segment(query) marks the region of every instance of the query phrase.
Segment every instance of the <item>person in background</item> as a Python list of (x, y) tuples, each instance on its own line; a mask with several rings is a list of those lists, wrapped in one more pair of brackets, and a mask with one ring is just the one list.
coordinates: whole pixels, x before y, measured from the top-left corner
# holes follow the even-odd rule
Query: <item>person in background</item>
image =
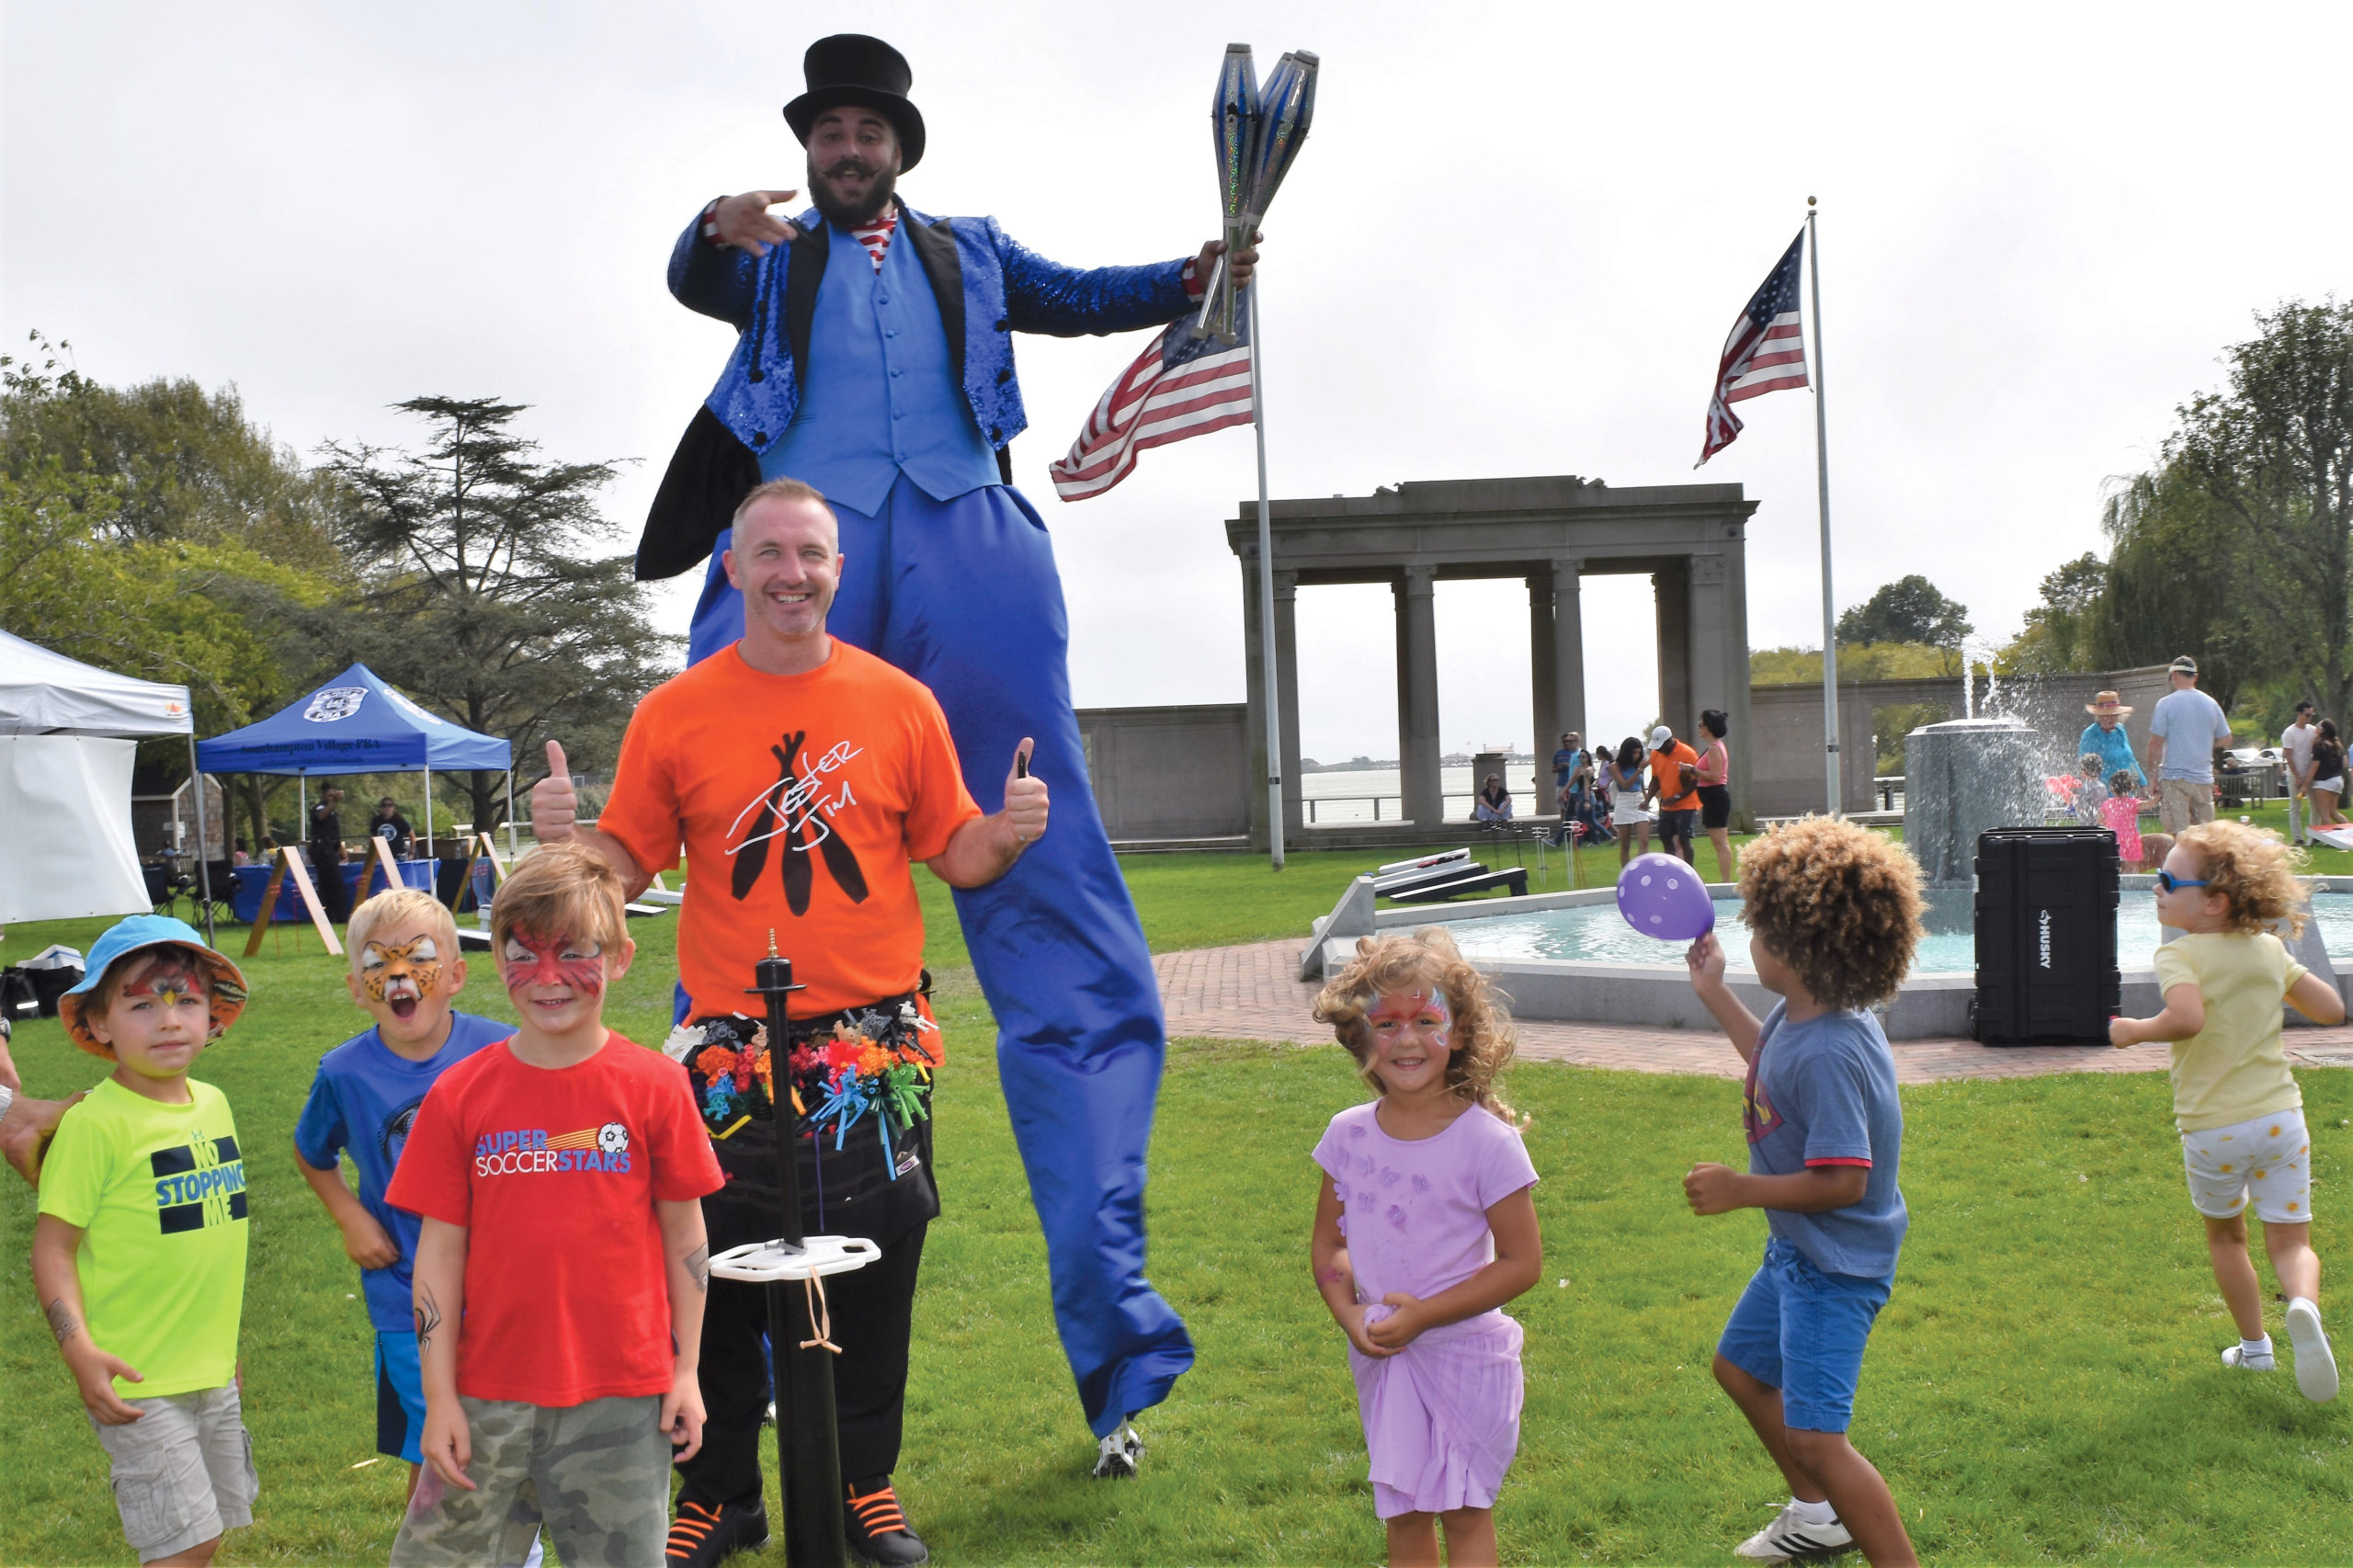
[(1699, 754), (1673, 735), (1670, 728), (1663, 723), (1654, 728), (1650, 735), (1651, 769), (1649, 794), (1658, 801), (1661, 850), (1696, 864), (1693, 834), (1701, 803), (1696, 783)]
[[(2109, 689), (2098, 691), (2086, 710), (2094, 720), (2083, 731), (2078, 743), (2078, 753), (2097, 759), (2097, 766), (2083, 774), (2087, 778), (2101, 782), (2120, 769), (2131, 773), (2137, 788), (2147, 789), (2147, 778), (2133, 754), (2130, 737), (2121, 722), (2135, 710), (2120, 702), (2119, 692)], [(2097, 821), (2099, 804), (2107, 793), (2104, 784), (2090, 792), (2091, 819)]]
[(2306, 798), (2313, 780), (2313, 747), (2318, 734), (2315, 704), (2309, 699), (2297, 703), (2290, 726), (2282, 732), (2279, 744), (2288, 777), (2290, 843), (2300, 846), (2306, 843), (2305, 816), (2311, 807)]
[(2109, 780), (2110, 795), (2100, 803), (2103, 824), (2114, 835), (2118, 842), (2120, 860), (2125, 872), (2138, 873), (2143, 869), (2144, 850), (2138, 826), (2142, 801), (2131, 774), (2120, 768)]
[(2068, 786), (2067, 801), (2070, 813), (2081, 826), (2105, 826), (2104, 809), (2108, 792), (2103, 768), (2103, 759), (2099, 754), (2086, 751), (2079, 756), (2075, 778), (2056, 781)]
[(350, 912), (349, 890), (340, 870), (345, 855), (338, 809), (344, 791), (329, 785), (311, 811), (307, 847), (313, 876), (324, 915), (332, 925), (347, 925)]
[(386, 840), (392, 858), (397, 861), (410, 859), (413, 843), (413, 832), (410, 824), (400, 812), (393, 798), (387, 796), (380, 800), (377, 815), (370, 826), (370, 832), (374, 836)]
[(1582, 747), (1580, 735), (1574, 731), (1563, 733), (1561, 746), (1552, 756), (1555, 801), (1562, 825), (1554, 842), (1565, 844), (1573, 839), (1572, 824), (1582, 819), (1588, 809), (1592, 773), (1590, 754)]
[(1619, 831), (1621, 869), (1632, 854), (1647, 853), (1653, 814), (1648, 809), (1643, 780), (1644, 752), (1641, 738), (1630, 735), (1624, 739), (1608, 767), (1608, 781), (1613, 796), (1612, 825)]
[(1504, 786), (1499, 774), (1488, 774), (1474, 803), (1474, 820), (1483, 823), (1508, 823), (1513, 817), (1513, 805), (1509, 791)]
[(2312, 746), (2309, 789), (2313, 803), (2311, 828), (2324, 830), (2339, 826), (2347, 821), (2338, 808), (2346, 793), (2346, 749), (2334, 720), (2320, 720)]
[(2215, 820), (2213, 749), (2230, 744), (2231, 729), (2222, 708), (2211, 696), (2197, 688), (2198, 666), (2194, 658), (2185, 654), (2172, 661), (2168, 673), (2173, 689), (2155, 705), (2150, 722), (2150, 768), (2156, 776), (2161, 821), (2168, 833), (2177, 835), (2188, 826)]
[(234, 842), (233, 863), (236, 866), (242, 867), (252, 863), (252, 858), (249, 852), (247, 842), (244, 837), (238, 837)]
[(1699, 713), (1700, 731), (1709, 740), (1695, 774), (1700, 813), (1700, 826), (1712, 843), (1721, 883), (1733, 881), (1733, 857), (1728, 836), (1733, 801), (1729, 787), (1728, 718), (1724, 710), (1710, 709)]

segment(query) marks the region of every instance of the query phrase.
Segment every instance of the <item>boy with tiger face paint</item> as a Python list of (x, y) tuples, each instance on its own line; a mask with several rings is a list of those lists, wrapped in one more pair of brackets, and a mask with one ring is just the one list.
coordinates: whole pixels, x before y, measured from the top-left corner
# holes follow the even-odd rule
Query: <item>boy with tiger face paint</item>
[[(512, 1027), (453, 1008), (468, 974), (449, 911), (425, 891), (403, 888), (376, 894), (354, 911), (347, 928), (348, 994), (372, 1017), (372, 1026), (324, 1056), (295, 1132), (296, 1166), (337, 1225), (346, 1255), (359, 1267), (376, 1345), (378, 1449), (408, 1461), (413, 1492), (420, 1462), (425, 1406), (412, 1305), (413, 1270), (420, 1225), (415, 1216), (387, 1205), (384, 1195), (424, 1096), (447, 1069), (513, 1032)], [(347, 1185), (340, 1167), (347, 1157), (358, 1172), (358, 1191)]]

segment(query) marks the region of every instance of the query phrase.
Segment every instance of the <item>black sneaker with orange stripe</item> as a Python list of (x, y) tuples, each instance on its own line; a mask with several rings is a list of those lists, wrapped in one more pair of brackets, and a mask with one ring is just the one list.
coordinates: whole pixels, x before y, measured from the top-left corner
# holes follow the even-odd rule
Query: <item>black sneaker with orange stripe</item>
[(851, 1551), (865, 1562), (889, 1565), (920, 1564), (928, 1561), (928, 1550), (905, 1519), (888, 1474), (846, 1484), (845, 1526), (847, 1541)]
[(713, 1568), (722, 1558), (737, 1551), (756, 1550), (767, 1543), (769, 1532), (764, 1504), (708, 1506), (682, 1499), (669, 1530), (665, 1545), (664, 1568)]

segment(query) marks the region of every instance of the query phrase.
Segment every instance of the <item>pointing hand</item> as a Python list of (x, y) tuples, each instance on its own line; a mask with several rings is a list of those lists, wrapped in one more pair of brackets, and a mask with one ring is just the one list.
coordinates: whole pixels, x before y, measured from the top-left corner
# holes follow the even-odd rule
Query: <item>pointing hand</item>
[(563, 843), (573, 838), (577, 809), (577, 797), (569, 773), (564, 753), (560, 744), (551, 739), (545, 745), (550, 775), (531, 787), (530, 802), (534, 835), (540, 844)]
[(1019, 744), (1006, 783), (1004, 817), (1016, 832), (1017, 843), (1025, 846), (1043, 835), (1049, 816), (1049, 790), (1044, 781), (1029, 773), (1028, 764), (1033, 750), (1033, 740), (1026, 736)]
[(789, 188), (756, 190), (722, 199), (712, 211), (711, 219), (722, 244), (748, 250), (756, 256), (765, 256), (771, 244), (785, 244), (801, 236), (798, 225), (770, 216), (767, 209), (791, 199), (798, 192)]

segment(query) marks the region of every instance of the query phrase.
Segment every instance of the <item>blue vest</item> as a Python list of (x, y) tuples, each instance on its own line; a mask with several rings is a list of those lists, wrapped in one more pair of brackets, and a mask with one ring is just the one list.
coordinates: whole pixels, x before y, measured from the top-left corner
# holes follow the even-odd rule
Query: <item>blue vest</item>
[(839, 226), (829, 224), (826, 270), (817, 294), (799, 408), (784, 435), (759, 458), (763, 479), (790, 476), (813, 485), (828, 497), (870, 517), (879, 512), (901, 472), (935, 500), (946, 500), (1000, 480), (995, 454), (977, 428), (962, 389), (957, 386), (938, 305), (918, 256), (903, 231), (893, 237), (879, 274), (858, 238)]

